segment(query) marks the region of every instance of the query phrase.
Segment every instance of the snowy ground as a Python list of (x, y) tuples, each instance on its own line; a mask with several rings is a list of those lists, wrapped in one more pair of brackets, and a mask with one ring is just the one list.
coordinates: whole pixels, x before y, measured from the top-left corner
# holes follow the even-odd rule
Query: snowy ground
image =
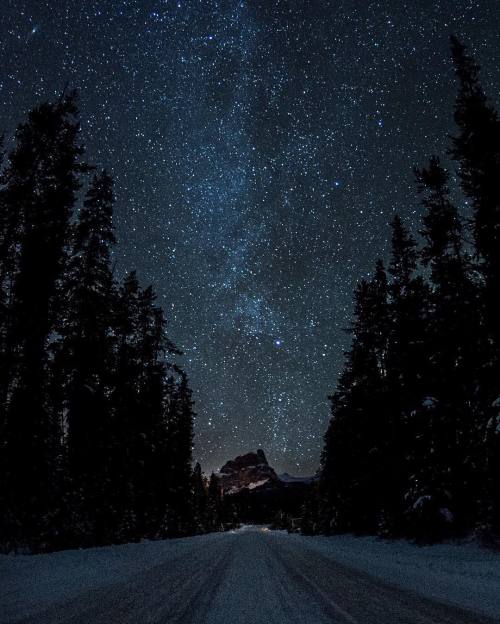
[(473, 544), (419, 547), (403, 542), (384, 542), (372, 538), (336, 537), (305, 537), (251, 527), (235, 532), (184, 539), (75, 551), (36, 556), (0, 556), (0, 622), (99, 624), (127, 623), (256, 624), (324, 624), (328, 623), (373, 624), (484, 624), (500, 621), (500, 553), (485, 550)]
[(404, 541), (388, 541), (370, 537), (336, 536), (328, 538), (320, 537), (305, 537), (308, 547), (336, 561), (356, 568), (387, 582), (435, 600), (450, 604), (495, 618), (500, 622), (500, 552), (490, 550), (473, 543), (420, 546)]

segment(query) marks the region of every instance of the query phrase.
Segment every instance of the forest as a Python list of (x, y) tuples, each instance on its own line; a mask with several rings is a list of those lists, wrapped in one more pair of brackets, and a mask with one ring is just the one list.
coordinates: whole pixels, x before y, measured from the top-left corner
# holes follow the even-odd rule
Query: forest
[[(460, 41), (452, 37), (451, 48), (458, 89), (454, 111), (456, 127), (445, 158), (455, 164), (451, 172), (433, 155), (425, 167), (415, 170), (416, 184), (421, 198), (422, 214), (418, 240), (397, 215), (392, 222), (392, 248), (388, 268), (378, 259), (371, 279), (359, 281), (354, 297), (354, 318), (351, 326), (352, 342), (338, 386), (331, 399), (332, 416), (325, 440), (319, 490), (302, 521), (306, 532), (349, 532), (411, 537), (418, 540), (431, 541), (475, 531), (484, 540), (498, 539), (500, 524), (500, 141), (500, 121), (479, 80), (479, 68)], [(459, 206), (468, 208), (465, 216)]]
[(208, 488), (198, 464), (192, 469), (193, 405), (187, 374), (174, 360), (182, 353), (167, 336), (165, 316), (151, 287), (142, 288), (134, 270), (117, 280), (111, 259), (115, 240), (112, 218), (114, 201), (113, 178), (85, 162), (76, 93), (65, 93), (57, 102), (40, 104), (17, 129), (14, 148), (2, 161), (0, 184), (0, 548), (5, 551), (37, 552), (191, 534), (218, 527), (219, 491)]
[[(178, 363), (181, 352), (167, 335), (165, 315), (151, 287), (143, 287), (134, 270), (119, 279), (114, 268), (113, 178), (86, 162), (75, 92), (34, 108), (17, 130), (11, 151), (1, 153), (0, 204), (0, 548), (6, 552), (37, 552), (190, 535), (235, 527), (238, 513), (227, 504), (216, 477), (207, 480), (198, 464), (192, 465), (194, 406), (187, 374)], [(350, 532), (432, 541), (476, 531), (484, 539), (495, 539), (500, 530), (500, 227), (500, 119), (480, 83), (479, 68), (459, 40), (452, 38), (452, 55), (458, 86), (454, 115), (457, 128), (443, 161), (455, 163), (450, 171), (436, 155), (414, 173), (422, 207), (421, 231), (412, 234), (398, 215), (392, 221), (392, 249), (388, 268), (378, 259), (372, 278), (360, 281), (355, 291), (352, 341), (336, 391), (331, 398), (332, 416), (326, 435), (318, 481), (303, 508), (300, 530), (308, 535)]]

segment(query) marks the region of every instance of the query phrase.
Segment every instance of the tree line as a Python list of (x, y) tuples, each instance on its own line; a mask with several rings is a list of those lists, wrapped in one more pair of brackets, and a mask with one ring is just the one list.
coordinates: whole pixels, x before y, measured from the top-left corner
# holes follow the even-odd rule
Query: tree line
[[(425, 167), (414, 172), (423, 210), (418, 242), (397, 215), (392, 222), (392, 249), (388, 270), (378, 259), (371, 279), (360, 281), (355, 292), (351, 343), (332, 403), (332, 416), (325, 438), (319, 490), (303, 519), (305, 532), (360, 532), (434, 540), (475, 530), (492, 538), (500, 529), (500, 121), (479, 80), (479, 68), (459, 39), (451, 38), (451, 49), (458, 90), (454, 111), (456, 127), (447, 155), (456, 164), (457, 184), (452, 186), (449, 173), (438, 157), (433, 156)], [(457, 207), (457, 200), (469, 206), (472, 219), (465, 219)]]
[(112, 251), (116, 242), (112, 222), (114, 196), (112, 176), (85, 163), (75, 92), (36, 107), (18, 128), (11, 153), (1, 152), (0, 190), (0, 547), (5, 551), (24, 549), (33, 552), (191, 534), (220, 528), (218, 498), (203, 479), (199, 467), (192, 471), (193, 403), (187, 375), (174, 360), (181, 353), (166, 334), (166, 319), (151, 287), (142, 288), (134, 270), (118, 281), (112, 268)]

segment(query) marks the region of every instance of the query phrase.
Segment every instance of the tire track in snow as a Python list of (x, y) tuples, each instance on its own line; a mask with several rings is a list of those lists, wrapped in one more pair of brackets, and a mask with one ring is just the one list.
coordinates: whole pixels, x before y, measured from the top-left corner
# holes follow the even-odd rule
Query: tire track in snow
[(428, 599), (384, 582), (356, 569), (337, 562), (307, 547), (306, 543), (292, 537), (269, 534), (268, 538), (270, 549), (282, 564), (284, 572), (310, 589), (310, 599), (324, 604), (326, 621), (337, 621), (339, 616), (344, 617), (343, 621), (352, 624), (493, 624), (496, 620)]

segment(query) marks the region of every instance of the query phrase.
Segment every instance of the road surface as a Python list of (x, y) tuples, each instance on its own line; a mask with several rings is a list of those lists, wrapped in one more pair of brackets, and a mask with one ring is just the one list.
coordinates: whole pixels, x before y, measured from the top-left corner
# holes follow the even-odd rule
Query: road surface
[(376, 579), (363, 572), (339, 563), (311, 548), (310, 541), (254, 527), (246, 530), (230, 533), (213, 540), (193, 539), (183, 554), (145, 569), (123, 582), (111, 584), (78, 595), (27, 618), (11, 621), (34, 624), (70, 623), (75, 624), (332, 624), (491, 624), (498, 621), (429, 600)]

